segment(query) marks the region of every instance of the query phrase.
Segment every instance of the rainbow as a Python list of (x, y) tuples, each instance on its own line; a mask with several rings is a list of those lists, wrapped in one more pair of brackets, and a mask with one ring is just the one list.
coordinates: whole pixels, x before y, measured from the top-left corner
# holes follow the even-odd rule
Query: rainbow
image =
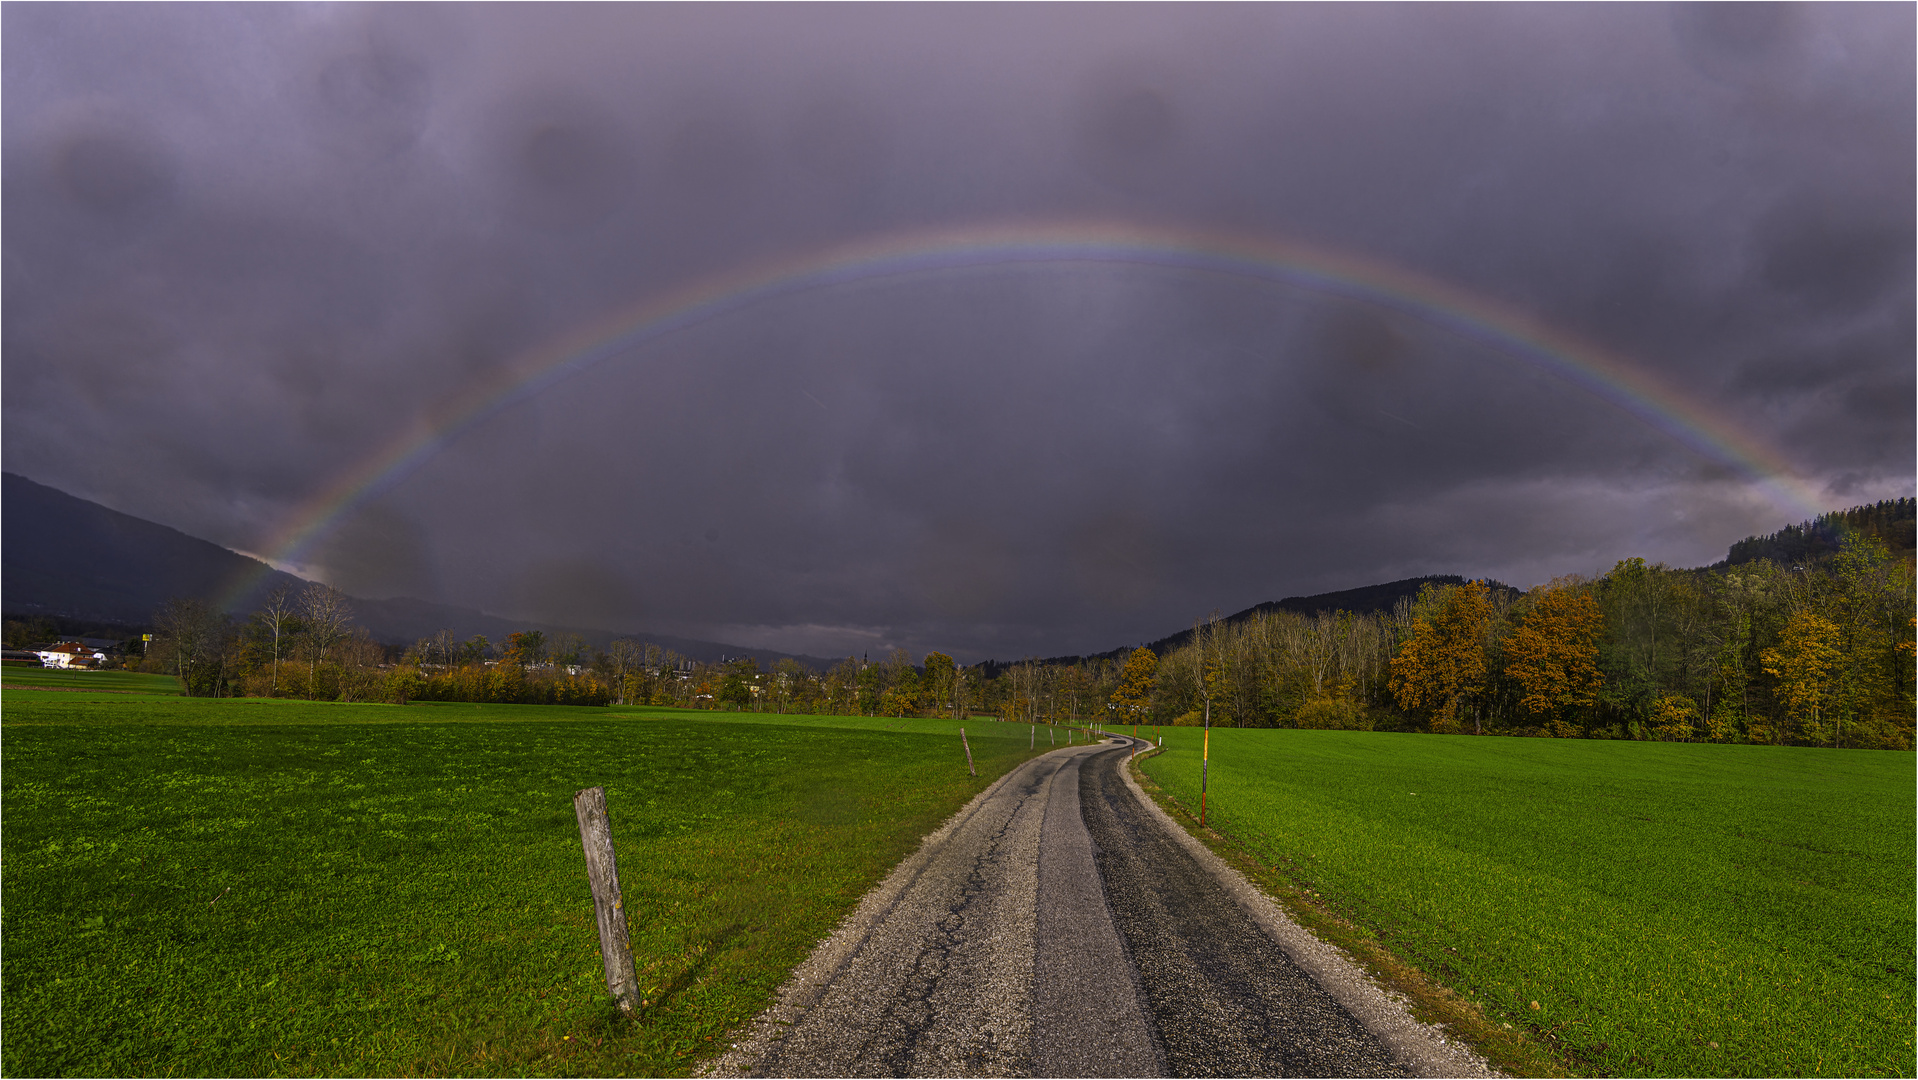
[[(590, 368), (652, 342), (776, 298), (866, 281), (965, 269), (1051, 264), (1099, 264), (1215, 273), (1345, 298), (1399, 312), (1552, 372), (1700, 453), (1744, 473), (1780, 500), (1814, 516), (1821, 508), (1817, 495), (1776, 452), (1650, 372), (1508, 304), (1383, 261), (1286, 240), (1183, 228), (1109, 222), (1044, 223), (1017, 222), (889, 233), (803, 254), (748, 265), (645, 298), (522, 356), (391, 438), (289, 514), (284, 525), (264, 547), (269, 562), (295, 563), (343, 516), (405, 479), (463, 432), (487, 418)], [(257, 580), (238, 583), (228, 598), (237, 602)]]

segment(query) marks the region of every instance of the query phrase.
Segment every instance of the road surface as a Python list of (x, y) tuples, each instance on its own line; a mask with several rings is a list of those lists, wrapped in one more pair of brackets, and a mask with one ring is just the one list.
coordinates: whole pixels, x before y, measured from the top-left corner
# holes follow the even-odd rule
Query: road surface
[(713, 1065), (715, 1076), (1347, 1076), (1488, 1075), (1484, 1063), (1415, 1021), (1336, 953), (1300, 930), (1147, 800), (1122, 771), (1131, 746), (1119, 740), (1048, 753), (1015, 770), (968, 805), (887, 878), (800, 968), (742, 1041)]

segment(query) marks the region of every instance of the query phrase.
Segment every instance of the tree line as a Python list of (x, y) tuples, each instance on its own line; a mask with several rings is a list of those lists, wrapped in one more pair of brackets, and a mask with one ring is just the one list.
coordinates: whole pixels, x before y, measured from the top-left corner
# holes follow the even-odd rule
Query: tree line
[(630, 637), (598, 650), (574, 634), (516, 633), (498, 643), (441, 632), (403, 648), (380, 645), (353, 623), (346, 596), (320, 583), (275, 593), (243, 622), (191, 600), (171, 600), (158, 614), (147, 669), (173, 672), (189, 694), (280, 696), (343, 701), (416, 700), (596, 705), (617, 704), (824, 714), (990, 716), (1017, 722), (1186, 724), (1728, 742), (1909, 749), (1913, 746), (1914, 628), (1912, 551), (1888, 548), (1910, 536), (1912, 499), (1830, 515), (1736, 545), (1726, 563), (1685, 570), (1628, 558), (1596, 578), (1569, 576), (1524, 592), (1482, 581), (1428, 584), (1387, 611), (1302, 613), (1263, 606), (1237, 619), (1203, 618), (1160, 655), (1143, 648), (1126, 657), (961, 665), (944, 653), (846, 658), (819, 672), (786, 658), (763, 670), (751, 656), (706, 663)]
[(1259, 612), (1237, 623), (1201, 619), (1187, 643), (1157, 658), (1151, 689), (1133, 705), (1109, 704), (1160, 723), (1438, 732), (1912, 749), (1914, 705), (1913, 569), (1910, 555), (1894, 556), (1877, 537), (1856, 531), (1843, 536), (1835, 553), (1810, 565), (1757, 561), (1688, 571), (1628, 558), (1599, 578), (1565, 577), (1523, 593), (1471, 583), (1425, 587), (1384, 614)]
[[(1830, 515), (1733, 548), (1733, 558), (1710, 568), (1678, 569), (1631, 558), (1594, 579), (1570, 575), (1524, 592), (1482, 581), (1429, 584), (1384, 612), (1326, 611), (1308, 615), (1261, 606), (1238, 619), (1202, 618), (1160, 654), (1142, 646), (1126, 658), (1014, 663), (972, 695), (976, 704), (1008, 718), (1055, 721), (1096, 717), (1115, 723), (1189, 724), (1912, 749), (1914, 741), (1914, 586), (1910, 544), (1912, 499)], [(1804, 557), (1800, 562), (1740, 556), (1782, 548)]]
[(603, 660), (573, 634), (549, 642), (542, 631), (515, 633), (497, 645), (480, 636), (458, 641), (448, 630), (406, 648), (381, 644), (354, 621), (349, 597), (322, 582), (301, 587), (276, 589), (243, 621), (198, 599), (169, 599), (154, 616), (153, 642), (133, 662), (143, 670), (176, 675), (186, 695), (217, 697), (255, 696), (350, 702), (433, 700), (535, 704), (606, 705), (615, 699)]

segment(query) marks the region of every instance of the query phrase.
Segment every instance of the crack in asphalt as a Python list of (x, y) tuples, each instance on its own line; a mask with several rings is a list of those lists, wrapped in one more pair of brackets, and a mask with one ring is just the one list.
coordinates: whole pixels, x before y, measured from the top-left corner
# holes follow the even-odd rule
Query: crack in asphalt
[(1048, 757), (1028, 762), (980, 795), (893, 872), (798, 970), (740, 1048), (713, 1064), (716, 1071), (763, 1075), (887, 1076), (924, 1075), (1029, 1075), (1032, 1070), (1032, 981), (1038, 850), (1044, 799), (1062, 761)]
[[(888, 1040), (893, 1047), (881, 1056), (891, 1075), (912, 1075), (921, 1043), (934, 1024), (934, 999), (947, 972), (954, 951), (965, 944), (966, 910), (990, 888), (986, 867), (999, 857), (1000, 848), (1017, 815), (1007, 817), (1001, 827), (987, 837), (956, 899), (922, 940), (922, 950), (885, 1014), (886, 1027), (895, 1027)], [(991, 1046), (969, 1050), (963, 1057), (971, 1072), (983, 1067), (990, 1055)], [(1036, 789), (1036, 785), (1021, 790), (1021, 808)], [(868, 1039), (861, 1047), (863, 1057), (873, 1041)]]

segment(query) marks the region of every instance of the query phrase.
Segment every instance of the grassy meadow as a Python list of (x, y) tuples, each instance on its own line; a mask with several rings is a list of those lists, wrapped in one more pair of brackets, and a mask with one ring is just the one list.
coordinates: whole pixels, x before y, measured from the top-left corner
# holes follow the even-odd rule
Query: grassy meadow
[(175, 676), (115, 670), (94, 671), (7, 665), (0, 673), (0, 683), (8, 687), (41, 688), (62, 691), (93, 691), (122, 694), (161, 695), (179, 695), (179, 683)]
[[(980, 721), (966, 725), (980, 776), (970, 778), (951, 722), (493, 705), (392, 706), (114, 696), (9, 689), (4, 700), (4, 923), (5, 1075), (684, 1074), (765, 1003), (786, 973), (921, 836), (1028, 753), (1028, 729)], [(571, 795), (591, 785), (605, 785), (638, 969), (648, 1004), (638, 1020), (620, 1019), (606, 994)]]
[[(1918, 789), (1911, 754), (1781, 747), (1435, 736), (1356, 732), (1215, 729), (1212, 733), (1208, 820), (1292, 890), (1476, 1006), (1494, 1029), (1523, 1033), (1556, 1067), (1575, 1074), (1673, 1076), (1910, 1076), (1914, 1068), (1914, 807)], [(1181, 805), (1198, 809), (1201, 731), (1167, 727), (1165, 753), (1142, 762), (1144, 772)]]

